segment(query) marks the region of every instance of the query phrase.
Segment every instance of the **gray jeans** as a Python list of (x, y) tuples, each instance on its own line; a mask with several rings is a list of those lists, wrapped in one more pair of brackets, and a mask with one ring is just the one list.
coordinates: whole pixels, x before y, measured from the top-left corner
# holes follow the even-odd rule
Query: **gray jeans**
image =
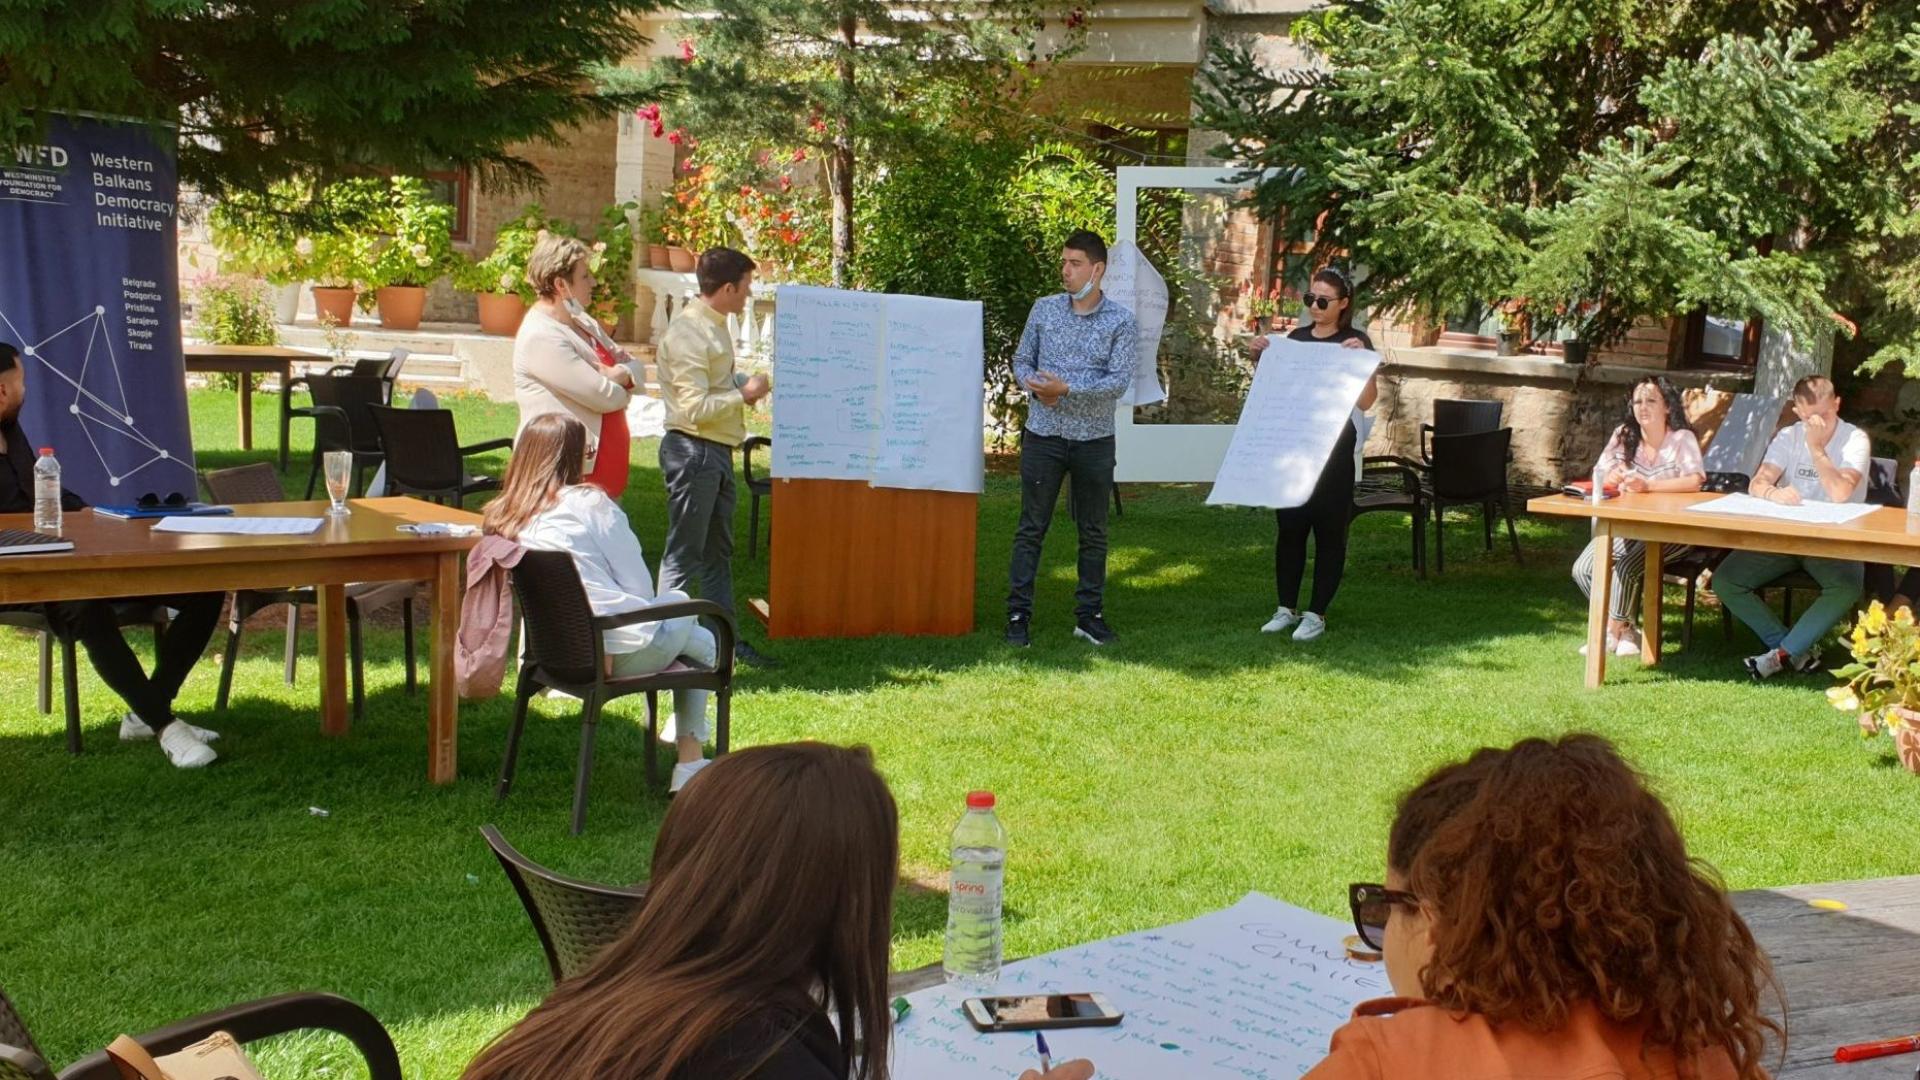
[[(734, 610), (731, 569), (733, 519), (736, 499), (731, 447), (670, 430), (661, 440), (659, 458), (667, 495), (668, 529), (660, 567), (658, 590), (680, 590), (716, 603), (732, 614)], [(697, 578), (698, 590), (688, 587)]]

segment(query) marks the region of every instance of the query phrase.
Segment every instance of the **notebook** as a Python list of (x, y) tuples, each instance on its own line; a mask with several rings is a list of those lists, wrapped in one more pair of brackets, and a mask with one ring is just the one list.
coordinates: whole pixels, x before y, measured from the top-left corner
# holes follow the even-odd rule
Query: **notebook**
[(56, 535), (24, 530), (0, 529), (0, 556), (32, 553), (66, 551), (74, 549), (74, 542)]
[(176, 516), (219, 516), (230, 515), (234, 512), (230, 506), (194, 502), (180, 505), (141, 506), (135, 505), (115, 506), (97, 505), (92, 508), (96, 513), (123, 520), (135, 520)]

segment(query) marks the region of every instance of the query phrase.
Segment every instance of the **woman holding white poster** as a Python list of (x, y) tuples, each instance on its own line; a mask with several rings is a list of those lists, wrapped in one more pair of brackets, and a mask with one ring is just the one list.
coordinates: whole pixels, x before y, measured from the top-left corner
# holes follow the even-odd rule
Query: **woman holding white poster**
[[(1326, 631), (1325, 615), (1343, 577), (1354, 491), (1360, 469), (1361, 429), (1377, 396), (1377, 377), (1370, 376), (1306, 504), (1276, 511), (1275, 577), (1279, 607), (1261, 629), (1262, 633), (1280, 633), (1292, 627), (1295, 641), (1313, 641)], [(1370, 337), (1352, 325), (1352, 284), (1343, 272), (1329, 265), (1314, 274), (1305, 297), (1305, 320), (1287, 335), (1292, 340), (1372, 350)], [(1311, 598), (1304, 612), (1295, 611), (1305, 567), (1309, 533), (1315, 545), (1315, 565)], [(1263, 336), (1252, 341), (1249, 347), (1256, 363), (1270, 339)]]

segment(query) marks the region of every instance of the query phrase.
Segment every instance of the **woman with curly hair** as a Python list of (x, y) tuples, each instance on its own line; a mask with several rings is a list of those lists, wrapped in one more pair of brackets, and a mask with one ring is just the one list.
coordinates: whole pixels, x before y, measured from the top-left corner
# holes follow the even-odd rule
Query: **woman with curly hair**
[(1784, 1039), (1784, 1027), (1761, 1011), (1763, 994), (1779, 1001), (1769, 962), (1710, 870), (1689, 857), (1673, 818), (1640, 776), (1600, 736), (1571, 734), (1556, 741), (1530, 739), (1441, 768), (1402, 798), (1389, 837), (1386, 883), (1349, 886), (1355, 922), (1368, 943), (1383, 951), (1395, 997), (1364, 1003), (1333, 1037), (1329, 1056), (1308, 1075), (1309, 1080), (1377, 1078), (1698, 1078), (1702, 1080), (1762, 1080), (1769, 1035)]

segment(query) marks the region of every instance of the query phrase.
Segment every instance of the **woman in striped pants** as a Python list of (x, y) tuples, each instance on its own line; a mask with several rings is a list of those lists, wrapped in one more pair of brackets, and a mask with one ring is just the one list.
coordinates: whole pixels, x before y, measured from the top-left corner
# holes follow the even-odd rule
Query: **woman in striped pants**
[[(1700, 490), (1706, 478), (1699, 438), (1692, 432), (1679, 393), (1661, 376), (1647, 376), (1632, 386), (1627, 417), (1614, 433), (1595, 466), (1607, 486), (1616, 486), (1623, 494), (1639, 492), (1691, 492)], [(1613, 540), (1613, 570), (1609, 596), (1608, 649), (1621, 656), (1638, 654), (1641, 647), (1633, 619), (1645, 572), (1645, 547), (1640, 541)], [(1573, 567), (1573, 578), (1584, 594), (1590, 596), (1600, 537), (1590, 542)], [(1675, 559), (1687, 552), (1686, 546), (1668, 546), (1663, 558)]]

